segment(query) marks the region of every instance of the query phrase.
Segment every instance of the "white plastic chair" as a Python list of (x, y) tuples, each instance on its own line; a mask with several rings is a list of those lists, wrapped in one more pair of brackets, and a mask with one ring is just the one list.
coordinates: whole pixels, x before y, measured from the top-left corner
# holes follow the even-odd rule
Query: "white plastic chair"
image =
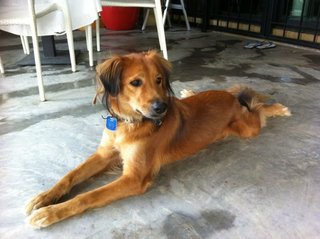
[(41, 63), (39, 51), (39, 46), (37, 36), (36, 16), (35, 9), (34, 0), (28, 0), (28, 11), (25, 9), (18, 9), (18, 4), (16, 9), (11, 9), (10, 13), (8, 8), (2, 8), (0, 19), (0, 25), (13, 25), (18, 24), (25, 25), (29, 25), (32, 35), (32, 39), (34, 51), (34, 56), (36, 69), (38, 86), (39, 92), (39, 96), (41, 101), (45, 101), (45, 96), (42, 75)]
[[(84, 22), (80, 18), (76, 26), (72, 25), (68, 4), (68, 0), (45, 0), (37, 1), (37, 5), (34, 0), (28, 0), (27, 4), (25, 0), (0, 0), (0, 29), (15, 34), (20, 35), (23, 48), (25, 54), (28, 54), (29, 48), (27, 36), (32, 36), (34, 55), (37, 77), (40, 100), (45, 101), (40, 55), (39, 51), (38, 36), (47, 35), (61, 34), (61, 32), (52, 32), (53, 27), (54, 29), (59, 24), (52, 19), (59, 19), (63, 18), (58, 28), (61, 29), (63, 34), (66, 32), (72, 72), (76, 72), (76, 65), (73, 38), (73, 27), (81, 27)], [(89, 25), (85, 26), (87, 41), (87, 48), (89, 52), (89, 65), (93, 66), (92, 35), (92, 27), (90, 23)]]
[[(162, 50), (164, 58), (168, 60), (168, 56), (166, 42), (164, 28), (162, 21), (162, 17), (161, 2), (160, 0), (102, 0), (101, 3), (102, 6), (124, 7), (135, 7), (148, 8), (152, 8), (154, 11), (158, 35), (158, 37), (160, 45), (160, 49)], [(97, 42), (100, 46), (100, 35), (99, 24), (96, 24)]]
[[(75, 58), (73, 41), (73, 37), (71, 25), (70, 16), (68, 19), (68, 8), (67, 4), (62, 4), (66, 1), (57, 1), (61, 4), (54, 2), (42, 6), (38, 6), (40, 10), (36, 11), (35, 0), (28, 0), (28, 10), (27, 12), (24, 5), (14, 4), (2, 8), (0, 19), (0, 25), (8, 26), (11, 25), (15, 26), (18, 25), (22, 25), (29, 26), (29, 31), (31, 32), (36, 70), (39, 93), (40, 101), (46, 101), (45, 97), (42, 74), (41, 61), (40, 56), (38, 39), (37, 22), (37, 18), (43, 17), (48, 14), (58, 9), (62, 11), (65, 18), (65, 24), (69, 49), (71, 64), (72, 71), (76, 71), (75, 62)], [(31, 33), (23, 32), (19, 32), (21, 39), (25, 54), (29, 51), (27, 47), (27, 36)]]
[(163, 21), (164, 25), (167, 18), (168, 22), (170, 28), (171, 26), (171, 24), (170, 19), (168, 15), (168, 10), (171, 9), (177, 9), (182, 11), (185, 19), (186, 26), (188, 31), (190, 30), (190, 26), (187, 14), (185, 7), (184, 0), (180, 0), (180, 4), (176, 4), (172, 3), (171, 2), (170, 0), (166, 0), (164, 13), (163, 17)]
[[(186, 25), (188, 32), (190, 29), (190, 25), (188, 19), (187, 13), (185, 7), (184, 0), (180, 0), (180, 4), (172, 4), (170, 0), (166, 0), (164, 9), (163, 18), (163, 23), (164, 25), (167, 19), (169, 27), (172, 27), (171, 24), (170, 18), (168, 14), (168, 10), (171, 9), (175, 9), (182, 10), (185, 20)], [(150, 9), (148, 9), (145, 16), (142, 28), (142, 30), (145, 30), (149, 14)]]

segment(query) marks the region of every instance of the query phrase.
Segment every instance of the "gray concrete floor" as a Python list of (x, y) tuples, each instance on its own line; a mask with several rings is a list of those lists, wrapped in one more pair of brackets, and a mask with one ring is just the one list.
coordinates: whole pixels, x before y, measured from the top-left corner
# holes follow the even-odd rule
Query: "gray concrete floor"
[[(274, 100), (287, 105), (292, 111), (292, 117), (271, 119), (258, 137), (251, 140), (229, 139), (215, 144), (189, 159), (163, 168), (151, 189), (144, 195), (123, 200), (102, 208), (96, 209), (41, 230), (32, 229), (25, 222), (23, 211), (25, 203), (34, 195), (49, 188), (60, 178), (94, 152), (99, 142), (104, 124), (102, 117), (106, 113), (101, 105), (91, 106), (91, 100), (95, 91), (95, 69), (88, 67), (88, 59), (85, 49), (84, 33), (76, 32), (75, 47), (82, 52), (78, 59), (77, 72), (72, 73), (69, 66), (43, 66), (43, 72), (48, 101), (41, 103), (38, 99), (34, 67), (18, 67), (15, 63), (24, 57), (19, 37), (0, 33), (0, 53), (7, 72), (0, 77), (0, 192), (0, 238), (147, 238), (253, 238), (301, 238), (305, 239), (320, 238), (320, 136), (320, 83), (320, 52), (280, 45), (273, 49), (263, 50), (249, 50), (242, 47), (248, 39), (215, 32), (202, 33), (194, 28), (190, 33), (180, 29), (166, 32), (170, 59), (175, 67), (172, 76), (173, 87), (177, 95), (182, 88), (197, 90), (222, 89), (239, 83), (248, 85), (270, 96)], [(102, 43), (102, 52), (93, 54), (98, 63), (111, 55), (158, 48), (156, 33), (152, 28), (145, 33), (139, 31), (121, 32), (103, 32)], [(101, 186), (117, 176), (104, 174), (76, 187), (70, 196)], [(67, 49), (63, 36), (57, 39), (57, 49)]]

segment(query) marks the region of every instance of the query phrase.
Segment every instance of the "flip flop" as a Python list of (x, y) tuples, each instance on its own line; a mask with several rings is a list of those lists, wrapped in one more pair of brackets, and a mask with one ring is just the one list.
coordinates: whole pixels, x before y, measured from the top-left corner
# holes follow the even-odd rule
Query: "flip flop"
[(259, 46), (263, 44), (263, 42), (253, 41), (255, 42), (249, 42), (244, 45), (244, 48), (249, 49), (251, 49)]
[(256, 47), (258, 49), (267, 49), (277, 47), (275, 46), (277, 45), (272, 42), (264, 42), (264, 43)]

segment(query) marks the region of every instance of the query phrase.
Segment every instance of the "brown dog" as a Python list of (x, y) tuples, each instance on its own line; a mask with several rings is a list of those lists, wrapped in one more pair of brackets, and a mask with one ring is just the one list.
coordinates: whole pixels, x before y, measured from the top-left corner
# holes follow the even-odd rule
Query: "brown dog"
[[(291, 114), (288, 108), (280, 104), (267, 105), (263, 103), (263, 98), (247, 87), (236, 87), (228, 91), (206, 91), (180, 100), (172, 96), (172, 92), (169, 82), (169, 76), (171, 69), (170, 63), (161, 57), (154, 51), (143, 53), (114, 57), (97, 66), (99, 88), (97, 94), (102, 94), (104, 102), (113, 118), (109, 118), (111, 126), (104, 131), (100, 146), (95, 153), (82, 164), (62, 178), (58, 183), (49, 190), (40, 194), (30, 201), (26, 207), (26, 213), (30, 214), (29, 221), (33, 227), (45, 227), (89, 209), (103, 206), (123, 198), (144, 193), (151, 184), (154, 177), (158, 172), (161, 166), (190, 156), (208, 145), (229, 135), (235, 135), (245, 138), (249, 138), (257, 135), (264, 124), (267, 117), (276, 116), (287, 116)], [(119, 164), (123, 164), (123, 175), (116, 180), (98, 189), (81, 194), (74, 198), (62, 203), (54, 204), (74, 186), (104, 170), (110, 169)], [(118, 124), (113, 124), (116, 119)]]

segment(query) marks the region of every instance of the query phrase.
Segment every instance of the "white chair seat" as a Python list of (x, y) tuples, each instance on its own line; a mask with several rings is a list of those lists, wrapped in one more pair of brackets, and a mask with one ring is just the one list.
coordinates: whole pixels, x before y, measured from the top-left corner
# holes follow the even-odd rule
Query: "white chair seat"
[[(0, 29), (17, 35), (31, 36), (32, 34), (30, 26), (30, 18), (28, 10), (27, 12), (28, 7), (23, 4), (19, 5), (2, 6), (0, 9)], [(35, 7), (35, 13), (37, 16), (37, 27), (38, 35), (41, 36), (52, 35), (56, 32), (65, 32), (65, 25), (63, 20), (55, 21), (55, 25), (51, 23), (56, 19), (63, 19), (63, 14), (61, 11), (57, 11), (56, 12), (57, 8), (55, 4), (43, 5), (45, 4), (36, 4)], [(48, 27), (48, 21), (52, 26)], [(54, 29), (51, 28), (54, 26)]]
[(12, 8), (10, 7), (5, 6), (0, 8), (0, 13), (1, 17), (0, 20), (0, 24), (3, 25), (28, 24), (29, 16), (27, 11), (20, 6), (18, 6), (16, 7), (14, 12), (11, 12)]
[[(55, 3), (63, 2), (65, 1), (49, 0), (44, 0), (42, 1), (36, 1), (35, 8), (35, 13), (37, 16), (37, 30), (39, 36), (45, 36), (57, 34), (64, 32), (66, 29), (64, 17), (59, 5)], [(31, 36), (31, 32), (28, 19), (29, 19), (28, 7), (25, 1), (21, 0), (21, 4), (8, 4), (9, 0), (0, 0), (1, 7), (0, 8), (0, 29), (1, 29), (14, 34)], [(86, 3), (87, 0), (65, 0), (69, 11), (73, 11), (70, 15), (71, 30), (75, 30), (93, 23), (98, 18), (97, 8), (95, 3)]]

